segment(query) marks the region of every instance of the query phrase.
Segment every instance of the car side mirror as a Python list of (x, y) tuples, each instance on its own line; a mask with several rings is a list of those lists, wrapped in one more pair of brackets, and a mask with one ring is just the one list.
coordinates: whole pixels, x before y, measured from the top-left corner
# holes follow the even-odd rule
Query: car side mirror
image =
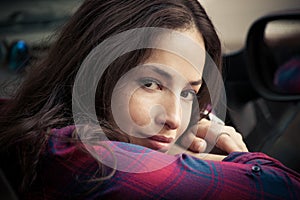
[(296, 10), (292, 11), (276, 13), (261, 18), (253, 23), (248, 33), (246, 47), (245, 49), (248, 66), (249, 77), (254, 87), (260, 95), (267, 99), (277, 101), (289, 101), (300, 100), (300, 10)]

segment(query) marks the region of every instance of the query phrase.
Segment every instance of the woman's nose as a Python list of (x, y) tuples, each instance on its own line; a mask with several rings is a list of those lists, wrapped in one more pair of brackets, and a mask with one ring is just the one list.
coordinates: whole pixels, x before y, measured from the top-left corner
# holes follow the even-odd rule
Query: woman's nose
[(166, 127), (168, 129), (178, 129), (180, 125), (181, 121), (181, 113), (182, 115), (180, 100), (173, 94), (172, 94), (167, 97), (163, 99), (162, 100), (161, 105), (165, 110), (165, 112), (162, 112), (155, 117), (155, 122)]

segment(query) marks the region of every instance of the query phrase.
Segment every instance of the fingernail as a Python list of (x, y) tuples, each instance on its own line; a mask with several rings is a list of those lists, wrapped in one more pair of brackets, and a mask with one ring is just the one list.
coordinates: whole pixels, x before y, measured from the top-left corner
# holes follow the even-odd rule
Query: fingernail
[(204, 141), (201, 141), (197, 142), (197, 149), (199, 152), (203, 152), (204, 151), (206, 147), (205, 148), (206, 145)]

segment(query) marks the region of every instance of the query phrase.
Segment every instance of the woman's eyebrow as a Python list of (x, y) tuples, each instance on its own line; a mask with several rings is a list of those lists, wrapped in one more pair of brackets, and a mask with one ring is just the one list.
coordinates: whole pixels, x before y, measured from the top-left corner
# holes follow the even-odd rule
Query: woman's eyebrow
[(200, 80), (194, 81), (189, 82), (189, 84), (193, 86), (200, 85), (202, 84), (202, 79), (198, 79)]
[(151, 66), (151, 69), (155, 72), (162, 76), (163, 76), (168, 79), (172, 79), (172, 75), (165, 71), (160, 69), (155, 66)]
[[(151, 66), (151, 69), (155, 72), (162, 76), (163, 76), (168, 79), (172, 79), (173, 78), (172, 75), (165, 71), (160, 69), (155, 66)], [(200, 79), (196, 81), (190, 81), (189, 84), (193, 86), (200, 85), (202, 84), (202, 79)]]

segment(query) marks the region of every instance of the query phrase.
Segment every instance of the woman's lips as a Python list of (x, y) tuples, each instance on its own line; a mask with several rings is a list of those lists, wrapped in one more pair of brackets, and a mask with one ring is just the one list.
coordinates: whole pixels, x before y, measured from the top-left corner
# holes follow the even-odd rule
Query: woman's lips
[(161, 136), (156, 135), (148, 138), (150, 140), (148, 140), (150, 144), (150, 148), (155, 150), (166, 151), (170, 148), (170, 146), (174, 140), (173, 138), (169, 138), (162, 136)]
[(171, 138), (168, 138), (164, 136), (154, 135), (156, 136), (149, 137), (149, 139), (164, 143), (170, 143), (175, 139)]

